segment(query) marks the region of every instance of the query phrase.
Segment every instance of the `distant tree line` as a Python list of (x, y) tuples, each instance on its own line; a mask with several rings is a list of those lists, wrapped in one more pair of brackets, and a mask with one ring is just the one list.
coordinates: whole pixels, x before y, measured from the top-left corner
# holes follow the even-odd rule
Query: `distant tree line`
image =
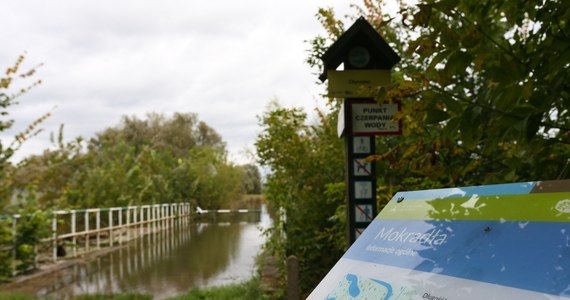
[[(33, 260), (32, 246), (46, 233), (49, 211), (59, 209), (110, 207), (166, 203), (187, 202), (209, 209), (228, 207), (234, 201), (240, 200), (243, 194), (261, 193), (261, 176), (256, 165), (236, 165), (228, 160), (226, 146), (221, 136), (194, 113), (176, 113), (170, 117), (155, 113), (149, 113), (143, 118), (125, 115), (117, 126), (105, 129), (86, 141), (81, 136), (66, 142), (64, 138), (64, 125), (51, 139), (55, 149), (47, 149), (41, 154), (28, 157), (14, 165), (9, 160), (26, 140), (41, 132), (40, 123), (49, 116), (49, 112), (31, 124), (10, 143), (0, 143), (0, 280), (11, 275), (11, 251), (5, 251), (7, 247), (16, 247), (18, 264), (26, 269)], [(18, 70), (25, 57), (20, 57), (16, 64), (8, 70), (0, 85), (0, 132), (9, 129), (15, 121), (9, 118), (10, 106), (17, 104), (16, 99), (40, 82), (34, 82), (26, 89), (12, 93), (10, 87), (14, 80), (22, 80), (33, 75), (35, 70), (25, 72)], [(11, 235), (9, 214), (21, 213), (17, 236)]]

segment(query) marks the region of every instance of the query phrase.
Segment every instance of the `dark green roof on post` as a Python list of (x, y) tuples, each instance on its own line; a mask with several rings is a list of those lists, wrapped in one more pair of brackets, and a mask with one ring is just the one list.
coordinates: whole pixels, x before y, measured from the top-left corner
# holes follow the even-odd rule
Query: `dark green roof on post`
[(343, 62), (346, 70), (355, 69), (391, 69), (394, 65), (400, 61), (400, 57), (364, 18), (360, 16), (352, 26), (335, 41), (321, 57), (324, 64), (324, 71), (318, 78), (324, 82), (327, 78), (327, 70), (335, 70)]

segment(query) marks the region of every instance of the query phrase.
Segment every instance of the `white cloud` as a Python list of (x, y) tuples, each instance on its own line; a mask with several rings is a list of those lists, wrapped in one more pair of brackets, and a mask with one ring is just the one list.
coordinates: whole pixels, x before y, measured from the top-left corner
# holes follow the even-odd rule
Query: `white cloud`
[(65, 138), (71, 139), (79, 135), (89, 138), (107, 127), (117, 125), (122, 115), (141, 115), (152, 111), (170, 114), (174, 111), (199, 113), (199, 117), (219, 132), (227, 143), (233, 159), (243, 163), (243, 147), (251, 148), (258, 130), (256, 116), (262, 112), (269, 100), (276, 97), (286, 106), (303, 106), (310, 110), (315, 106), (314, 98), (323, 88), (314, 84), (316, 78), (304, 62), (307, 46), (304, 41), (324, 32), (314, 16), (319, 6), (333, 6), (340, 16), (352, 10), (345, 1), (306, 0), (272, 1), (252, 0), (226, 1), (90, 0), (75, 1), (61, 0), (10, 0), (3, 3), (0, 17), (3, 45), (0, 49), (0, 68), (4, 69), (13, 63), (20, 53), (27, 51), (26, 63), (28, 67), (40, 62), (45, 64), (37, 73), (44, 83), (21, 99), (21, 103), (12, 110), (10, 115), (18, 122), (10, 136), (47, 111), (54, 111), (53, 116), (44, 123), (45, 132), (24, 146), (18, 157), (40, 152), (49, 145), (49, 132), (57, 132), (60, 123), (65, 123)]

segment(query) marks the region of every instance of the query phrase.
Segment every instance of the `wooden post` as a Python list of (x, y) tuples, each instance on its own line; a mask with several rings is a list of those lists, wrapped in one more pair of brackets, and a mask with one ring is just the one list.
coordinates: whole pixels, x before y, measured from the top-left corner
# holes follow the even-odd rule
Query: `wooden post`
[(286, 262), (287, 266), (287, 290), (286, 292), (288, 300), (300, 300), (299, 272), (299, 265), (297, 257), (293, 255), (288, 257)]

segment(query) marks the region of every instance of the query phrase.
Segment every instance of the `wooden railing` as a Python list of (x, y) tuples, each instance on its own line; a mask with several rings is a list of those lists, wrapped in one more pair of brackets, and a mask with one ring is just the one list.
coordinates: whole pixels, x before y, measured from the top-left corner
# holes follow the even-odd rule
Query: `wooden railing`
[[(63, 254), (66, 248), (70, 248), (73, 257), (95, 250), (100, 249), (104, 245), (111, 247), (116, 243), (120, 244), (143, 235), (148, 234), (172, 227), (175, 222), (188, 222), (191, 215), (190, 203), (172, 203), (151, 205), (120, 207), (61, 210), (53, 211), (51, 219), (51, 237), (40, 240), (42, 245), (47, 245), (50, 250), (51, 261), (57, 262), (58, 256)], [(6, 217), (12, 220), (12, 233), (15, 238), (18, 221), (22, 216), (18, 214)], [(12, 251), (14, 272), (16, 268), (16, 247), (3, 246), (0, 251)], [(36, 264), (39, 257), (39, 245), (36, 245), (34, 250), (36, 255)]]

